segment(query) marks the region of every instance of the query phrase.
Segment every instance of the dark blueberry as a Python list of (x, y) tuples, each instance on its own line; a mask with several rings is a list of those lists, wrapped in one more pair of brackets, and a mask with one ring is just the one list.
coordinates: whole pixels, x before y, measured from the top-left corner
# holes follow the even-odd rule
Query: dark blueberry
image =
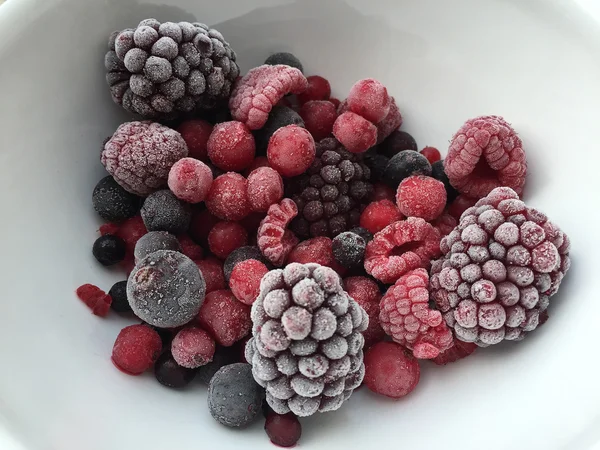
[(414, 138), (407, 132), (396, 130), (379, 145), (379, 153), (391, 158), (398, 153), (405, 150), (410, 150), (417, 151), (418, 147)]
[(381, 181), (384, 175), (385, 170), (389, 162), (389, 158), (386, 156), (378, 153), (374, 151), (369, 150), (364, 156), (364, 160), (365, 164), (369, 167), (371, 175), (370, 182), (377, 182)]
[(279, 105), (274, 107), (271, 111), (268, 119), (262, 129), (255, 131), (254, 135), (256, 142), (256, 155), (265, 155), (271, 136), (280, 128), (292, 124), (303, 127), (305, 126), (303, 121), (299, 114), (292, 109), (284, 106)]
[(271, 266), (270, 262), (264, 257), (258, 247), (250, 246), (243, 246), (231, 252), (225, 260), (223, 267), (225, 278), (228, 283), (232, 271), (236, 264), (243, 261), (250, 259), (254, 259), (262, 262), (270, 268)]
[(111, 308), (115, 311), (121, 313), (133, 312), (128, 302), (126, 289), (127, 285), (127, 280), (118, 282), (113, 285), (108, 293), (112, 299)]
[(141, 198), (133, 194), (128, 192), (115, 181), (112, 176), (107, 176), (99, 181), (94, 189), (92, 197), (93, 206), (97, 213), (105, 220), (113, 222), (119, 222), (135, 216), (139, 212), (141, 205)]
[(430, 176), (432, 170), (431, 165), (426, 157), (417, 152), (410, 150), (405, 150), (392, 157), (389, 162), (384, 173), (384, 182), (394, 189), (397, 189), (398, 185), (406, 178), (412, 175), (423, 175)]
[(447, 205), (454, 201), (459, 194), (457, 190), (453, 188), (449, 181), (448, 177), (445, 172), (444, 165), (444, 161), (440, 160), (432, 164), (432, 171), (431, 176), (436, 179), (440, 181), (444, 184), (446, 190), (447, 196)]
[(205, 384), (208, 385), (216, 372), (224, 366), (235, 363), (239, 361), (239, 349), (236, 347), (225, 347), (217, 346), (215, 353), (211, 362), (197, 369), (197, 378)]
[(271, 65), (287, 65), (298, 69), (303, 73), (303, 65), (297, 57), (291, 53), (287, 52), (279, 52), (269, 56), (266, 60), (264, 64)]
[(147, 324), (146, 322), (141, 322), (144, 324), (148, 325), (158, 333), (161, 339), (163, 346), (163, 348), (170, 348), (174, 335), (174, 332), (170, 329), (166, 328), (162, 328)]
[(93, 255), (103, 266), (110, 266), (119, 263), (124, 259), (126, 251), (126, 245), (122, 238), (108, 234), (98, 238), (93, 245)]
[(141, 210), (141, 216), (148, 231), (166, 231), (175, 235), (184, 233), (188, 230), (191, 219), (191, 210), (188, 204), (181, 201), (169, 190), (162, 190), (150, 194), (146, 199)]
[(366, 245), (365, 239), (353, 232), (343, 232), (335, 237), (333, 240), (332, 247), (333, 255), (336, 261), (344, 267), (351, 268), (361, 265), (363, 261)]
[(373, 238), (373, 234), (364, 228), (360, 227), (356, 227), (352, 229), (349, 231), (358, 235), (364, 239), (367, 243), (371, 241)]
[(157, 360), (154, 367), (154, 374), (159, 383), (170, 388), (182, 388), (188, 385), (195, 377), (196, 371), (192, 369), (183, 368), (176, 363), (169, 351), (165, 351)]

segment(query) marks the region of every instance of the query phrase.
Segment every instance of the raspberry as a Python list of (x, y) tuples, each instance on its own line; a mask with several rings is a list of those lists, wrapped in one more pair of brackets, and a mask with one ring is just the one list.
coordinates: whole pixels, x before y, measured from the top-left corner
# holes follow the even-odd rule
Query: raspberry
[(76, 289), (76, 294), (81, 301), (82, 301), (92, 310), (93, 314), (104, 318), (108, 313), (111, 307), (112, 299), (110, 295), (108, 295), (98, 287), (90, 284), (85, 284)]
[(267, 416), (264, 428), (271, 442), (277, 446), (286, 448), (289, 447), (294, 447), (300, 439), (302, 431), (301, 424), (296, 415), (289, 413), (282, 415), (274, 413), (267, 414)]
[(400, 184), (397, 191), (396, 200), (399, 211), (406, 216), (420, 217), (430, 222), (440, 216), (443, 211), (446, 204), (446, 191), (443, 184), (433, 178), (425, 176), (412, 176), (403, 180)]
[(210, 231), (220, 220), (207, 210), (203, 210), (201, 211), (193, 211), (192, 217), (188, 233), (193, 240), (205, 246), (206, 249), (208, 235)]
[(226, 288), (225, 279), (223, 273), (223, 265), (217, 258), (208, 258), (203, 260), (194, 261), (198, 268), (202, 274), (206, 284), (206, 292), (207, 294), (214, 291), (224, 289)]
[(455, 339), (452, 347), (445, 351), (441, 353), (435, 358), (432, 360), (435, 364), (440, 365), (445, 365), (449, 363), (455, 362), (468, 356), (472, 354), (477, 348), (477, 344), (463, 342), (457, 339)]
[(187, 234), (183, 234), (178, 236), (178, 240), (181, 247), (181, 251), (184, 255), (193, 260), (198, 260), (202, 259), (204, 255), (204, 251), (202, 247), (194, 242)]
[(116, 367), (127, 374), (134, 375), (138, 375), (150, 368), (159, 357), (162, 347), (162, 342), (158, 333), (150, 327), (146, 325), (132, 325), (121, 330), (115, 341), (112, 353), (112, 360)]
[(268, 158), (265, 156), (257, 156), (253, 161), (249, 167), (244, 171), (244, 176), (248, 177), (253, 171), (259, 168), (267, 167), (271, 167), (269, 165)]
[(394, 98), (391, 96), (391, 101), (389, 113), (387, 115), (383, 120), (376, 124), (377, 130), (377, 144), (381, 144), (395, 131), (402, 125), (403, 119), (399, 109)]
[(260, 212), (267, 212), (270, 206), (278, 202), (283, 198), (284, 192), (283, 180), (277, 171), (269, 167), (259, 167), (251, 172), (247, 180), (247, 192), (250, 205), (253, 211)]
[(434, 147), (433, 147), (428, 146), (424, 148), (419, 152), (424, 156), (425, 156), (432, 165), (437, 162), (441, 160), (441, 155), (438, 149)]
[(369, 324), (367, 328), (363, 333), (365, 340), (365, 348), (368, 348), (377, 342), (382, 341), (385, 337), (385, 333), (381, 326), (379, 319), (380, 311), (380, 302), (382, 295), (376, 282), (370, 278), (362, 276), (345, 278), (344, 282), (344, 286), (349, 295), (365, 310), (369, 318)]
[(464, 211), (473, 206), (477, 203), (477, 199), (470, 198), (464, 195), (459, 195), (451, 204), (448, 209), (448, 213), (452, 216), (457, 220), (461, 220), (460, 219)]
[(172, 165), (180, 159), (188, 155), (188, 149), (181, 135), (176, 131), (157, 123), (149, 121), (130, 122), (120, 125), (113, 135), (106, 143), (102, 152), (101, 161), (105, 168), (124, 189), (136, 195), (146, 196), (165, 185)]
[(201, 327), (210, 333), (219, 345), (226, 347), (230, 347), (237, 341), (245, 337), (251, 329), (250, 308), (246, 305), (236, 300), (230, 290), (218, 290), (207, 294), (198, 316), (198, 320)]
[(211, 124), (203, 120), (197, 119), (191, 119), (182, 123), (177, 129), (186, 143), (188, 148), (188, 156), (199, 160), (206, 161), (208, 156), (207, 151), (207, 143), (213, 128)]
[(420, 368), (417, 360), (407, 353), (404, 348), (397, 344), (392, 342), (379, 342), (369, 349), (365, 355), (365, 373), (364, 384), (373, 392), (393, 398), (400, 398), (405, 396), (414, 390), (419, 381), (420, 375)]
[(452, 139), (444, 165), (451, 184), (461, 193), (474, 198), (481, 198), (487, 196), (495, 187), (506, 186), (511, 188), (520, 195), (522, 194), (527, 170), (526, 156), (523, 150), (521, 141), (517, 134), (503, 118), (496, 116), (482, 116), (468, 121), (463, 125)]
[(332, 250), (335, 260), (342, 266), (346, 268), (353, 268), (358, 266), (362, 266), (366, 244), (365, 240), (360, 236), (352, 232), (343, 232), (334, 238), (332, 242)]
[(429, 309), (429, 278), (426, 269), (417, 269), (407, 273), (398, 279), (394, 286), (390, 287), (381, 300), (380, 322), (386, 333), (392, 337), (394, 341), (413, 351), (415, 357), (421, 359), (433, 359), (453, 345), (453, 338), (451, 330), (447, 327), (439, 311)]
[(374, 202), (382, 200), (390, 200), (391, 202), (395, 202), (396, 191), (390, 187), (382, 183), (375, 183), (373, 186), (373, 190), (372, 201)]
[(261, 129), (267, 121), (269, 113), (284, 95), (288, 93), (299, 94), (307, 89), (308, 82), (300, 70), (286, 65), (264, 65), (250, 70), (242, 79), (237, 82), (229, 100), (229, 105), (233, 119), (244, 123), (252, 130)]
[(233, 269), (229, 281), (230, 288), (235, 297), (241, 302), (248, 305), (252, 305), (259, 293), (260, 287), (260, 282), (262, 278), (269, 270), (261, 261), (250, 259), (237, 263)]
[(291, 53), (287, 52), (279, 52), (271, 55), (266, 59), (264, 64), (273, 65), (287, 65), (296, 68), (302, 72), (304, 72), (303, 66), (300, 60), (296, 56)]
[(391, 158), (384, 173), (383, 181), (394, 189), (396, 189), (403, 180), (413, 175), (421, 175), (430, 176), (432, 172), (431, 166), (428, 160), (418, 152), (410, 150), (403, 150)]
[(365, 229), (374, 234), (382, 230), (389, 225), (402, 219), (403, 217), (394, 203), (389, 200), (385, 199), (370, 203), (365, 209), (360, 217), (360, 226)]
[(371, 122), (375, 124), (383, 120), (388, 114), (390, 109), (391, 99), (384, 85), (378, 81), (373, 79), (363, 79), (354, 84), (350, 91), (347, 100), (349, 110), (361, 116)]
[(364, 152), (375, 145), (377, 140), (377, 128), (370, 122), (357, 114), (350, 112), (345, 112), (338, 117), (335, 122), (333, 128), (333, 133), (337, 140), (349, 151), (353, 153), (360, 153)]
[(223, 220), (237, 221), (247, 216), (250, 212), (250, 205), (247, 193), (247, 180), (241, 175), (233, 172), (229, 172), (219, 176), (214, 180), (205, 202), (208, 210), (215, 216)]
[(457, 220), (452, 216), (450, 214), (444, 213), (431, 223), (440, 233), (441, 237), (449, 235), (458, 224)]
[(300, 114), (305, 124), (306, 128), (312, 135), (315, 141), (319, 141), (330, 136), (332, 132), (334, 123), (336, 121), (337, 115), (336, 107), (330, 101), (322, 101), (315, 100), (305, 103), (300, 110)]
[(520, 340), (537, 328), (541, 316), (546, 310), (550, 302), (550, 297), (558, 291), (560, 284), (570, 265), (569, 253), (570, 243), (568, 237), (542, 213), (526, 206), (512, 189), (503, 187), (494, 189), (489, 195), (464, 212), (457, 228), (441, 240), (440, 247), (444, 256), (433, 263), (431, 271), (431, 295), (456, 337), (465, 342), (473, 342), (482, 347), (496, 344), (504, 340)]
[(306, 89), (302, 92), (298, 94), (298, 99), (301, 104), (306, 103), (310, 101), (321, 100), (329, 100), (331, 93), (331, 87), (329, 81), (321, 76), (314, 75), (307, 77), (307, 85)]
[(389, 158), (393, 158), (397, 154), (405, 150), (410, 150), (417, 151), (418, 147), (414, 138), (408, 133), (404, 131), (396, 130), (387, 137), (378, 147), (378, 151)]
[(179, 331), (175, 336), (171, 344), (171, 352), (174, 359), (179, 366), (190, 369), (195, 369), (201, 366), (205, 365), (211, 361), (215, 352), (215, 343), (208, 333), (200, 328), (196, 327), (190, 327)]
[(226, 171), (241, 171), (248, 167), (253, 161), (255, 154), (255, 143), (253, 135), (243, 123), (235, 121), (216, 124), (207, 143), (207, 152), (211, 162), (217, 167)]
[(168, 178), (168, 186), (178, 199), (191, 203), (200, 203), (206, 198), (213, 180), (212, 172), (208, 166), (199, 160), (191, 158), (182, 158), (171, 167)]
[(373, 240), (367, 244), (365, 259), (365, 270), (375, 278), (387, 284), (394, 283), (398, 278), (412, 270), (419, 268), (429, 268), (430, 260), (440, 255), (440, 233), (431, 225), (420, 218), (410, 217), (405, 220), (393, 223), (375, 235)]
[(297, 112), (290, 107), (286, 106), (278, 105), (271, 110), (267, 121), (261, 129), (255, 131), (254, 133), (256, 141), (257, 154), (266, 155), (269, 142), (274, 133), (281, 128), (290, 125), (296, 125), (300, 127), (305, 127), (304, 121)]
[(294, 125), (289, 125), (279, 129), (274, 133), (269, 142), (267, 153), (268, 160), (271, 167), (278, 171), (282, 176), (289, 177), (300, 175), (306, 171), (312, 163), (315, 157), (315, 143), (313, 138), (309, 132), (304, 128)]
[(248, 234), (243, 226), (236, 222), (219, 222), (213, 227), (208, 236), (208, 242), (210, 250), (214, 255), (223, 260), (234, 250), (247, 244), (248, 240)]
[(299, 241), (292, 232), (287, 229), (288, 223), (299, 213), (296, 205), (291, 199), (283, 199), (279, 204), (275, 204), (270, 207), (266, 216), (260, 224), (257, 234), (257, 244), (263, 255), (276, 266), (282, 266), (292, 249)]

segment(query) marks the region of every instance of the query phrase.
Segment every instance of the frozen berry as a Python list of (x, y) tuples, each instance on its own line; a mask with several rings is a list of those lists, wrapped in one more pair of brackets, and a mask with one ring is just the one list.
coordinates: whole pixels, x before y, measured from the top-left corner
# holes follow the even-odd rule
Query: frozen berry
[(373, 233), (372, 233), (366, 229), (361, 227), (355, 227), (349, 231), (358, 235), (364, 239), (365, 243), (366, 243), (370, 242), (373, 238)]
[(196, 369), (197, 379), (208, 386), (212, 378), (218, 370), (227, 365), (239, 362), (239, 350), (237, 346), (231, 347), (223, 347), (217, 345), (212, 361)]
[(431, 176), (444, 184), (446, 190), (447, 196), (447, 204), (451, 204), (456, 198), (460, 194), (452, 186), (445, 172), (444, 167), (444, 162), (445, 161), (442, 160), (432, 163), (432, 171)]
[(408, 354), (401, 345), (391, 342), (381, 342), (376, 344), (367, 351), (364, 358), (365, 366), (365, 374), (364, 383), (373, 392), (393, 398), (400, 398), (405, 396), (414, 390), (419, 381), (420, 375), (420, 368), (417, 360)]
[(475, 352), (478, 346), (476, 344), (464, 342), (457, 339), (455, 339), (452, 347), (445, 351), (441, 353), (435, 358), (432, 360), (435, 364), (440, 365), (445, 365), (449, 363), (455, 362), (468, 356)]
[(425, 156), (432, 165), (437, 162), (441, 160), (441, 155), (438, 149), (434, 147), (433, 147), (428, 146), (424, 148), (419, 152), (424, 156)]
[(364, 118), (352, 112), (345, 112), (338, 117), (335, 122), (333, 128), (333, 133), (337, 140), (349, 151), (353, 153), (360, 153), (364, 152), (375, 145), (377, 140), (377, 128), (370, 122)]
[(269, 265), (269, 261), (262, 254), (259, 248), (254, 246), (245, 246), (238, 248), (231, 253), (226, 259), (223, 265), (223, 270), (226, 282), (228, 282), (232, 272), (235, 266), (240, 262), (247, 260), (252, 259), (260, 261), (265, 265)]
[(369, 317), (369, 323), (367, 328), (363, 333), (365, 340), (365, 348), (368, 348), (377, 342), (382, 341), (385, 337), (385, 333), (380, 324), (379, 318), (380, 310), (380, 300), (382, 296), (378, 285), (373, 279), (363, 276), (357, 276), (344, 279), (344, 288), (348, 293), (365, 311)]
[(189, 151), (188, 156), (205, 162), (207, 159), (207, 144), (209, 137), (214, 127), (209, 123), (203, 120), (197, 119), (191, 119), (182, 123), (177, 129), (186, 143)]
[(255, 131), (254, 133), (256, 141), (257, 154), (262, 155), (266, 155), (268, 144), (273, 134), (280, 128), (290, 125), (296, 125), (300, 127), (305, 127), (304, 121), (298, 113), (289, 107), (278, 105), (271, 110), (267, 121), (261, 129)]
[(169, 188), (178, 199), (190, 203), (200, 203), (206, 198), (213, 180), (211, 169), (203, 162), (193, 158), (182, 158), (171, 167), (168, 178), (168, 184)]
[(237, 263), (233, 269), (229, 281), (229, 285), (232, 292), (240, 302), (250, 305), (255, 301), (260, 289), (260, 282), (262, 278), (269, 270), (262, 262), (254, 259), (250, 259)]
[(126, 291), (127, 281), (125, 280), (116, 283), (112, 286), (108, 294), (111, 297), (112, 301), (110, 305), (111, 309), (119, 313), (127, 313), (132, 311), (127, 298), (127, 293)]
[(272, 413), (267, 416), (265, 423), (265, 430), (271, 442), (277, 446), (286, 448), (295, 446), (300, 439), (302, 431), (302, 427), (296, 415), (289, 413), (282, 415)]
[(206, 364), (211, 361), (215, 352), (215, 342), (207, 332), (197, 327), (188, 327), (178, 332), (173, 339), (171, 345), (171, 353), (178, 365), (190, 369), (195, 369)]
[(169, 351), (165, 351), (157, 360), (154, 366), (154, 373), (156, 378), (159, 383), (167, 387), (174, 388), (182, 388), (188, 385), (196, 376), (196, 371), (182, 367), (176, 362)]
[(302, 72), (304, 71), (302, 64), (296, 56), (291, 53), (287, 52), (279, 52), (271, 55), (265, 60), (264, 64), (271, 65), (287, 65), (296, 68)]
[(314, 100), (306, 103), (300, 108), (300, 114), (305, 124), (306, 128), (312, 135), (316, 142), (331, 135), (334, 123), (336, 121), (337, 115), (336, 107), (330, 101), (322, 101)]
[(396, 190), (393, 189), (385, 184), (381, 183), (375, 183), (373, 187), (373, 191), (372, 200), (374, 201), (385, 200), (389, 200), (395, 203)]
[(391, 158), (402, 151), (409, 150), (417, 151), (418, 147), (416, 142), (410, 134), (404, 131), (396, 130), (379, 145), (379, 151), (387, 157)]
[(92, 197), (93, 205), (96, 212), (105, 220), (113, 222), (119, 222), (125, 220), (134, 216), (138, 213), (141, 206), (141, 198), (127, 191), (116, 182), (111, 176), (107, 176), (99, 181), (94, 189)]
[(430, 222), (440, 216), (444, 209), (446, 204), (446, 191), (442, 182), (438, 181), (433, 178), (425, 176), (410, 176), (402, 181), (399, 186), (397, 191), (396, 200), (399, 211), (404, 215), (408, 217), (420, 217)]
[(377, 130), (377, 144), (381, 144), (394, 132), (402, 125), (403, 119), (400, 111), (396, 103), (395, 99), (391, 96), (391, 101), (390, 108), (389, 112), (383, 120), (376, 124)]
[(475, 205), (478, 200), (464, 195), (458, 195), (454, 200), (448, 207), (448, 213), (452, 216), (457, 220), (461, 220), (460, 219), (464, 211), (471, 207)]
[(177, 237), (181, 248), (181, 253), (193, 260), (198, 260), (202, 259), (204, 255), (204, 251), (202, 247), (193, 241), (188, 234), (182, 234)]
[(112, 235), (105, 235), (100, 237), (94, 242), (92, 251), (94, 256), (98, 262), (105, 266), (110, 266), (119, 263), (125, 258), (126, 250), (126, 245), (122, 238)]
[(177, 238), (173, 235), (165, 231), (152, 231), (141, 237), (136, 244), (134, 252), (135, 260), (137, 262), (143, 259), (150, 254), (160, 250), (166, 250), (181, 251), (181, 247)]
[(382, 230), (389, 225), (403, 218), (396, 205), (390, 200), (385, 199), (370, 203), (365, 209), (361, 215), (360, 220), (360, 226), (365, 229), (374, 234)]
[(329, 81), (324, 78), (320, 76), (315, 75), (307, 77), (307, 88), (302, 92), (298, 94), (298, 99), (302, 105), (303, 104), (312, 100), (329, 100), (331, 93), (331, 87)]
[(141, 216), (138, 216), (128, 219), (119, 226), (115, 232), (116, 235), (125, 241), (126, 245), (126, 253), (125, 260), (133, 263), (135, 245), (140, 238), (148, 232)]
[(268, 147), (267, 154), (270, 166), (279, 172), (282, 176), (289, 177), (300, 175), (306, 171), (311, 165), (315, 157), (315, 141), (309, 132), (304, 128), (294, 125), (288, 125), (277, 130), (270, 139)]
[(382, 180), (386, 169), (389, 162), (389, 158), (377, 152), (377, 147), (375, 147), (365, 152), (364, 157), (364, 162), (369, 168), (371, 172), (371, 182), (377, 182)]
[(395, 190), (401, 182), (406, 178), (413, 175), (421, 175), (430, 176), (432, 170), (431, 165), (425, 157), (416, 151), (408, 150), (403, 150), (391, 158), (385, 171), (383, 181)]
[(326, 237), (318, 237), (304, 241), (297, 245), (291, 252), (288, 258), (288, 264), (293, 262), (302, 264), (315, 263), (326, 266), (331, 267), (334, 261), (333, 254), (333, 244), (331, 239)]
[(269, 165), (268, 158), (265, 156), (257, 156), (253, 161), (251, 164), (243, 173), (244, 176), (247, 177), (255, 170), (259, 168), (267, 167), (271, 167)]
[(89, 284), (85, 284), (76, 289), (76, 294), (80, 300), (84, 302), (92, 311), (93, 314), (102, 317), (106, 316), (110, 309), (112, 302), (112, 297), (96, 286)]
[(250, 205), (247, 193), (247, 180), (241, 175), (233, 172), (229, 172), (218, 177), (214, 180), (205, 202), (208, 209), (213, 215), (223, 220), (237, 221), (247, 216), (250, 212)]
[(365, 240), (357, 234), (350, 232), (344, 232), (335, 237), (332, 242), (332, 250), (335, 260), (344, 267), (351, 268), (362, 265), (366, 244)]
[(235, 121), (220, 123), (215, 126), (207, 144), (208, 156), (213, 164), (219, 168), (226, 171), (241, 171), (248, 167), (253, 161), (255, 154), (255, 143), (253, 135), (243, 123)]
[(188, 205), (182, 202), (169, 190), (161, 190), (149, 195), (144, 202), (141, 212), (141, 216), (148, 231), (166, 231), (176, 235), (187, 231), (191, 220), (191, 211)]
[(112, 360), (117, 367), (124, 372), (131, 375), (137, 375), (142, 373), (151, 367), (158, 358), (162, 348), (162, 342), (160, 337), (157, 332), (147, 325), (132, 325), (121, 330), (115, 341), (112, 353)]
[(234, 250), (247, 244), (248, 238), (248, 234), (243, 226), (236, 222), (218, 222), (209, 233), (208, 240), (209, 248), (214, 255), (221, 259), (225, 259)]
[(284, 190), (283, 180), (277, 171), (269, 167), (260, 167), (250, 173), (247, 180), (247, 189), (249, 203), (253, 211), (260, 212), (267, 212), (271, 205), (277, 203), (283, 198)]
[(296, 205), (292, 200), (284, 198), (279, 204), (275, 204), (270, 207), (266, 217), (262, 220), (257, 233), (257, 244), (261, 252), (270, 262), (276, 266), (282, 266), (290, 252), (298, 242), (297, 238), (287, 227), (292, 219), (299, 213)]
[(245, 427), (257, 419), (260, 414), (264, 397), (264, 390), (253, 379), (251, 365), (242, 363), (236, 363), (221, 368), (211, 379), (208, 391), (208, 404), (211, 415), (218, 422), (229, 427)]
[(201, 211), (194, 210), (192, 216), (188, 233), (193, 240), (207, 248), (207, 241), (209, 232), (220, 219), (212, 214), (209, 210), (206, 209)]
[(215, 258), (208, 258), (204, 260), (194, 261), (202, 274), (205, 281), (207, 294), (216, 290), (225, 289), (226, 286), (223, 271), (223, 266), (222, 262)]
[(134, 313), (141, 319), (151, 325), (167, 328), (177, 327), (186, 324), (196, 316), (204, 299), (205, 291), (205, 282), (195, 263), (181, 253), (168, 250), (159, 250), (141, 260), (129, 277), (127, 288), (128, 299)]
[(383, 120), (389, 112), (391, 100), (386, 88), (379, 81), (372, 79), (363, 79), (354, 84), (350, 91), (347, 100), (349, 110), (363, 117), (374, 124)]
[(239, 340), (245, 337), (251, 330), (250, 307), (238, 301), (230, 290), (218, 290), (207, 294), (198, 316), (200, 326), (211, 334), (218, 344), (227, 347), (232, 345)]

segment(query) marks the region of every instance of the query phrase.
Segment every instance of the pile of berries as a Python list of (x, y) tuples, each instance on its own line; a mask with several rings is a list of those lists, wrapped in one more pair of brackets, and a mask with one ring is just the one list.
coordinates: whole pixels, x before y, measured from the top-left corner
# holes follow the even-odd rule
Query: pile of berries
[(107, 292), (87, 283), (76, 294), (98, 316), (106, 316), (110, 310), (136, 320), (117, 335), (111, 357), (116, 368), (135, 376), (152, 368), (159, 384), (180, 390), (197, 378), (208, 385), (208, 407), (214, 420), (228, 427), (246, 427), (264, 413), (266, 434), (277, 446), (293, 446), (301, 436), (299, 417), (337, 410), (363, 382), (372, 392), (398, 399), (413, 391), (419, 380), (422, 359), (443, 366), (503, 340), (521, 340), (548, 319), (548, 306), (569, 267), (569, 239), (552, 221), (520, 200), (528, 167), (520, 138), (503, 118), (488, 115), (467, 121), (453, 138), (445, 161), (435, 147), (419, 148), (414, 138), (403, 129), (398, 103), (377, 79), (358, 80), (342, 102), (332, 97), (330, 83), (321, 76), (304, 76), (302, 63), (291, 53), (277, 53), (240, 78), (235, 53), (219, 32), (202, 24), (160, 22), (149, 18), (136, 27), (111, 34), (106, 60), (107, 78), (114, 101), (142, 119), (123, 123), (105, 143), (100, 158), (109, 175), (98, 182), (91, 197), (95, 211), (105, 221), (91, 252), (103, 266), (119, 265), (127, 275)]

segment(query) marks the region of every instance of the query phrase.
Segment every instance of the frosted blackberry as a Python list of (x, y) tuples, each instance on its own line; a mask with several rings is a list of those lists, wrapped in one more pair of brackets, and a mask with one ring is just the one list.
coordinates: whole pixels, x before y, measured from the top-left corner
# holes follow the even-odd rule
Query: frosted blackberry
[(303, 238), (322, 236), (333, 237), (358, 225), (361, 213), (369, 202), (373, 189), (370, 179), (371, 173), (369, 168), (364, 163), (361, 155), (350, 153), (335, 138), (326, 138), (317, 143), (315, 160), (306, 173), (292, 179), (287, 183), (288, 193), (297, 204), (299, 213), (291, 225), (291, 229), (298, 237)]
[(266, 389), (266, 399), (270, 407), (278, 414), (285, 414), (291, 411), (298, 416), (309, 416), (317, 412), (337, 410), (361, 383), (364, 376), (363, 351), (364, 339), (362, 333), (367, 328), (369, 319), (366, 313), (342, 288), (340, 278), (334, 270), (317, 264), (291, 263), (284, 268), (271, 271), (263, 277), (259, 296), (252, 306), (253, 335), (246, 347), (246, 359), (251, 362), (254, 379)]
[(176, 198), (174, 194), (168, 190), (162, 190), (150, 194), (146, 199), (141, 210), (141, 216), (148, 231), (166, 231), (173, 234), (180, 234), (186, 232), (189, 227), (191, 219), (191, 210), (188, 205)]
[(279, 52), (269, 56), (265, 61), (265, 64), (272, 65), (277, 65), (282, 64), (297, 68), (303, 73), (303, 66), (300, 60), (296, 56), (291, 53), (287, 52)]
[(127, 191), (116, 182), (112, 176), (107, 176), (100, 180), (94, 189), (92, 197), (93, 206), (97, 213), (104, 219), (111, 222), (118, 222), (123, 221), (134, 216), (138, 213), (141, 206), (141, 198)]
[(257, 155), (266, 155), (267, 148), (271, 137), (278, 129), (290, 125), (296, 125), (304, 128), (305, 126), (304, 121), (296, 111), (286, 106), (279, 105), (274, 107), (269, 114), (268, 120), (262, 128), (254, 132)]
[(239, 74), (239, 68), (236, 62), (236, 54), (218, 31), (200, 23), (178, 22), (167, 22), (161, 23), (154, 19), (143, 20), (135, 29), (127, 29), (113, 34), (109, 40), (109, 50), (105, 56), (106, 79), (114, 101), (128, 111), (147, 118), (162, 118), (167, 119), (196, 110), (211, 109), (229, 98), (233, 84)]
[(333, 255), (336, 261), (344, 267), (351, 268), (359, 266), (363, 263), (366, 245), (364, 238), (359, 235), (352, 232), (345, 232), (340, 234), (333, 239), (332, 246)]

